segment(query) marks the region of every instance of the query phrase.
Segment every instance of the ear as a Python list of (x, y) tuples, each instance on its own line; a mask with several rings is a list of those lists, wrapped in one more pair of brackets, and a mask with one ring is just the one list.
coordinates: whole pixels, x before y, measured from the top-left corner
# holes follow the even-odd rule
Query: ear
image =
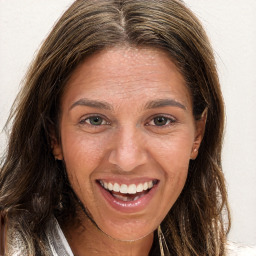
[(208, 110), (207, 107), (203, 112), (200, 119), (195, 121), (196, 129), (195, 133), (195, 137), (191, 153), (191, 157), (189, 157), (193, 160), (195, 160), (198, 155), (198, 152), (204, 135), (207, 118), (207, 114)]
[(61, 144), (58, 140), (56, 136), (55, 132), (51, 132), (51, 146), (52, 152), (54, 156), (55, 159), (58, 160), (63, 160), (63, 154)]

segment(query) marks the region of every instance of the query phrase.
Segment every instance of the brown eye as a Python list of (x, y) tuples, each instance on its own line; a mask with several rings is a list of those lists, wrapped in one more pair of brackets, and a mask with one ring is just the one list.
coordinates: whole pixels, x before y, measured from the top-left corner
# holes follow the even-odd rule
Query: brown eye
[(167, 117), (159, 115), (160, 116), (156, 116), (153, 118), (151, 120), (147, 125), (161, 127), (168, 126), (174, 124), (176, 121), (177, 120), (171, 117)]

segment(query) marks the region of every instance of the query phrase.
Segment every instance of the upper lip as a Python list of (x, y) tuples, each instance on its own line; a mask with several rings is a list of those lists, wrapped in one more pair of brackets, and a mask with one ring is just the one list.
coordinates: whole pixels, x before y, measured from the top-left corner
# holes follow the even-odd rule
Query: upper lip
[(122, 178), (113, 178), (109, 177), (111, 178), (103, 178), (97, 179), (97, 181), (101, 181), (107, 183), (112, 183), (112, 184), (116, 183), (121, 185), (124, 184), (129, 185), (133, 184), (137, 185), (141, 183), (144, 184), (146, 182), (148, 182), (157, 180), (159, 179), (153, 178), (138, 178), (134, 179)]
[(136, 185), (140, 183), (148, 182), (152, 180), (159, 180), (156, 175), (138, 174), (137, 175), (129, 173), (120, 174), (108, 173), (98, 173), (97, 176), (95, 176), (92, 178), (96, 181), (112, 182), (112, 183), (125, 184), (129, 185), (132, 184), (136, 184)]

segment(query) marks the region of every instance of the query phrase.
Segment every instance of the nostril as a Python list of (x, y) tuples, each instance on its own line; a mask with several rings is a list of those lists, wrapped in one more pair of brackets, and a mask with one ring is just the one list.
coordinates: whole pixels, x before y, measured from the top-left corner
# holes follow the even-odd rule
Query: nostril
[(110, 163), (115, 165), (116, 166), (121, 170), (126, 172), (134, 170), (137, 167), (147, 163), (148, 162), (146, 153), (141, 151), (140, 152), (135, 150), (134, 152), (130, 152), (126, 153), (118, 151), (112, 151), (109, 157), (109, 161)]
[(109, 154), (108, 159), (110, 163), (115, 165), (123, 171), (130, 171), (134, 169), (138, 166), (140, 166), (148, 162), (148, 155), (147, 151), (145, 147), (146, 144), (144, 140), (138, 132), (134, 127), (130, 125), (125, 125), (127, 126), (123, 127), (118, 135), (115, 139), (115, 143), (113, 144)]

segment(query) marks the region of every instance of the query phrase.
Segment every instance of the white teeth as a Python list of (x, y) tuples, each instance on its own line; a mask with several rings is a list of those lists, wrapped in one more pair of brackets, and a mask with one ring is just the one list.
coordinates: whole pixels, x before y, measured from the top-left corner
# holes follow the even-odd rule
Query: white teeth
[(113, 194), (114, 197), (125, 202), (130, 201), (135, 201), (139, 199), (139, 198), (143, 196), (144, 195), (140, 195), (133, 198), (134, 197), (129, 197), (125, 196), (118, 194), (120, 195), (116, 194)]
[(140, 197), (141, 196), (136, 196), (133, 200), (135, 201), (139, 199)]
[(118, 192), (120, 191), (120, 187), (119, 184), (115, 183), (113, 187), (113, 191)]
[[(128, 184), (123, 184), (113, 183), (115, 184), (106, 182), (100, 180), (99, 182), (103, 188), (104, 187), (107, 190), (117, 192), (119, 192), (123, 194), (135, 194), (150, 189), (154, 186), (155, 182), (152, 180), (148, 182), (140, 183), (136, 186), (135, 184), (126, 185)], [(129, 200), (128, 198), (127, 200)]]
[(137, 190), (136, 192), (136, 185), (134, 184), (130, 184), (132, 185), (129, 185), (128, 189), (128, 193), (131, 194), (136, 194)]
[(120, 195), (114, 194), (113, 195), (114, 197), (123, 201), (128, 201), (128, 197)]
[[(113, 190), (113, 186), (112, 183), (105, 183), (103, 184), (107, 184), (107, 188), (110, 192), (111, 191)], [(104, 187), (105, 187), (105, 186), (104, 185)]]
[(128, 192), (128, 186), (126, 184), (122, 184), (120, 188), (120, 193), (127, 194)]
[(143, 184), (139, 184), (137, 187), (136, 191), (138, 192), (142, 192), (143, 190)]

